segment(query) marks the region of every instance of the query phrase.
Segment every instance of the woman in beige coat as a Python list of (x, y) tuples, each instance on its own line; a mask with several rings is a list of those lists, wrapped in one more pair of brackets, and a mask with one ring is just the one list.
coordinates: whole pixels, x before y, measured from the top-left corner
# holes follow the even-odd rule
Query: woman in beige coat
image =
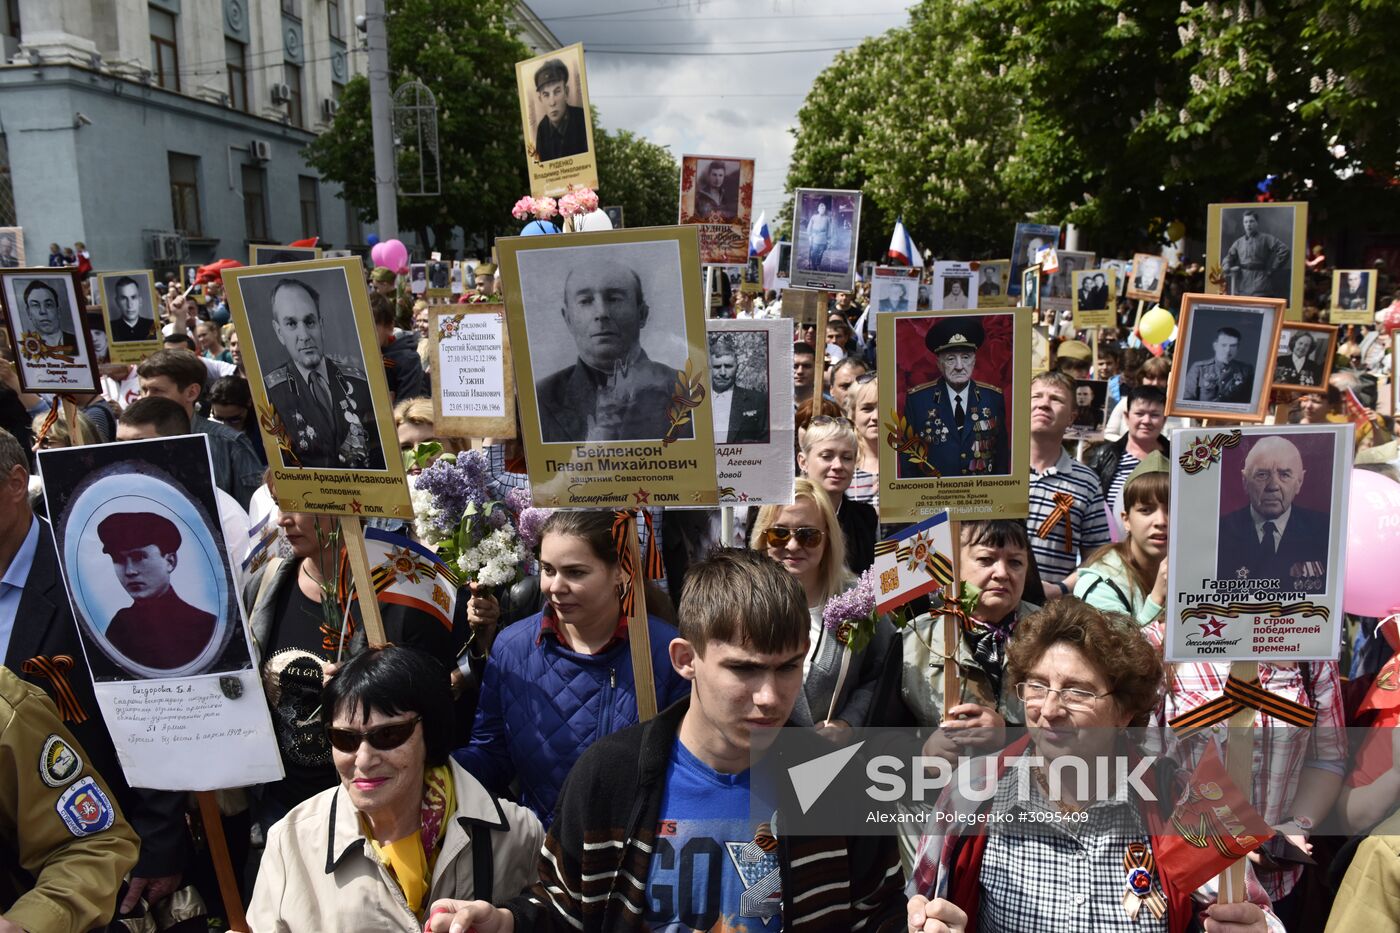
[(439, 898), (507, 900), (533, 882), (544, 830), (530, 810), (496, 798), (449, 758), (452, 741), (450, 687), (441, 665), (414, 648), (391, 646), (367, 651), (346, 663), (327, 685), (322, 697), (339, 785), (306, 800), (271, 828), (247, 918), (252, 933), (376, 929), (415, 933), (423, 928), (426, 906)]

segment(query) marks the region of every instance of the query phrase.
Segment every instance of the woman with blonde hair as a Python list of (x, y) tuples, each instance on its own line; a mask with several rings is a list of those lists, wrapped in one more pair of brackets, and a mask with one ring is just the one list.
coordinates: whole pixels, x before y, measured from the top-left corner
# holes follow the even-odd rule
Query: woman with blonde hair
[(853, 426), (858, 442), (857, 458), (852, 481), (845, 495), (854, 502), (865, 503), (878, 511), (879, 497), (879, 452), (880, 428), (878, 390), (878, 380), (875, 372), (871, 371), (860, 376), (846, 393), (845, 416)]
[(468, 448), (462, 439), (438, 437), (435, 426), (433, 406), (431, 398), (418, 397), (401, 401), (394, 408), (394, 421), (401, 450), (407, 452), (414, 450), (419, 444), (436, 441), (442, 445), (444, 452), (458, 453)]
[(862, 651), (854, 652), (824, 625), (823, 614), (828, 602), (855, 583), (856, 577), (845, 565), (843, 536), (829, 496), (809, 479), (799, 478), (795, 481), (793, 504), (784, 506), (768, 505), (759, 510), (751, 535), (751, 548), (764, 551), (800, 581), (807, 599), (811, 621), (809, 648), (804, 665), (804, 688), (793, 711), (793, 722), (814, 726), (835, 738), (851, 728), (867, 725), (877, 692), (877, 684), (894, 633), (890, 621), (881, 618), (873, 638)]
[(837, 518), (845, 545), (845, 565), (857, 575), (873, 565), (874, 549), (878, 534), (878, 515), (871, 505), (853, 499), (846, 494), (854, 477), (859, 442), (849, 422), (843, 417), (818, 416), (813, 418), (802, 435), (798, 460), (799, 473), (827, 494), (829, 503)]

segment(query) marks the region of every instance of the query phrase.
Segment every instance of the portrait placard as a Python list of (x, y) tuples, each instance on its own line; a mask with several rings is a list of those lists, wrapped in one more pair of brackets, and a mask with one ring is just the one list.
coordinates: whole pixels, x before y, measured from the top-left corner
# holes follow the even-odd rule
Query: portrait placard
[(930, 294), (932, 310), (964, 310), (977, 308), (979, 296), (977, 287), (980, 277), (975, 263), (968, 263), (957, 261), (936, 261), (934, 265)]
[(724, 504), (763, 505), (792, 503), (794, 474), (791, 468), (795, 433), (791, 327), (784, 319), (736, 320), (707, 320), (715, 442), (720, 502)]
[(498, 239), (523, 439), (534, 501), (539, 506), (567, 508), (617, 508), (663, 504), (709, 506), (718, 503), (708, 352), (696, 228), (674, 227)]
[(181, 264), (179, 268), (180, 284), (182, 291), (193, 287), (196, 283), (199, 268), (199, 264)]
[(625, 227), (623, 205), (602, 207), (601, 209), (609, 219), (613, 229), (621, 229)]
[(1330, 310), (1328, 320), (1335, 325), (1370, 325), (1375, 323), (1376, 299), (1379, 275), (1375, 270), (1334, 270), (1333, 275)]
[(976, 263), (978, 274), (978, 307), (1009, 307), (1014, 303), (1009, 291), (1010, 259), (998, 259), (996, 260), (982, 260)]
[(1066, 439), (1085, 440), (1101, 436), (1108, 416), (1108, 382), (1104, 380), (1077, 379), (1075, 383), (1075, 400), (1076, 412), (1074, 420), (1067, 429), (1065, 435)]
[(681, 163), (681, 177), (679, 199), (679, 224), (699, 226), (701, 262), (705, 264), (744, 263), (748, 257), (754, 181), (754, 160), (749, 158), (697, 155), (683, 155)]
[(799, 188), (795, 192), (793, 228), (795, 232), (790, 287), (850, 292), (854, 284), (861, 203), (861, 192), (849, 190)]
[(1125, 295), (1132, 300), (1158, 302), (1161, 297), (1165, 281), (1166, 261), (1162, 256), (1143, 253), (1136, 253), (1133, 258), (1131, 276)]
[(1086, 270), (1094, 266), (1096, 258), (1094, 253), (1077, 251), (1057, 250), (1058, 264), (1055, 271), (1045, 273), (1040, 295), (1040, 307), (1058, 311), (1069, 311), (1073, 308), (1074, 289), (1073, 272)]
[(0, 227), (0, 269), (11, 269), (26, 267), (26, 256), (24, 243), (23, 228), (16, 226)]
[(262, 265), (309, 261), (323, 258), (321, 247), (311, 247), (287, 246), (272, 244), (251, 244), (249, 247), (250, 265)]
[[(1060, 225), (1026, 223), (1016, 224), (1012, 245), (1009, 276), (1009, 293), (1012, 298), (1024, 296), (1022, 272), (1029, 266), (1038, 264), (1037, 253), (1047, 247), (1054, 247), (1058, 244)], [(1024, 307), (1031, 307), (1025, 300), (1018, 303)]]
[(1133, 265), (1131, 261), (1116, 259), (1101, 259), (1098, 266), (1112, 277), (1115, 283), (1115, 295), (1130, 297), (1127, 293), (1127, 287), (1130, 283), (1130, 273)]
[(5, 323), (15, 350), (16, 365), (21, 391), (37, 393), (98, 393), (102, 391), (97, 369), (98, 361), (75, 268), (12, 268), (0, 271), (0, 300), (3, 304)]
[(226, 269), (222, 274), (280, 507), (284, 510), (376, 517), (412, 517), (403, 462), (399, 454), (388, 387), (374, 328), (360, 259), (351, 258)]
[(1285, 315), (1282, 299), (1190, 294), (1183, 296), (1165, 414), (1169, 417), (1191, 417), (1242, 422), (1260, 422), (1265, 420), (1274, 371), (1274, 357)]
[(791, 289), (784, 294), (781, 304), (782, 317), (793, 321), (794, 339), (809, 342), (820, 358), (825, 346), (826, 328), (830, 296), (827, 292), (796, 289)]
[(994, 517), (1023, 518), (1028, 510), (1031, 314), (1026, 308), (993, 311), (941, 312), (880, 315), (877, 319), (877, 370), (896, 377), (878, 381), (885, 441), (880, 447), (880, 515), (882, 522), (915, 522), (946, 507), (954, 520)]
[(1344, 576), (1348, 489), (1352, 465), (1353, 425), (1273, 425), (1221, 430), (1206, 428), (1172, 432), (1171, 501), (1193, 503), (1193, 509), (1174, 509), (1171, 516), (1166, 645), (1167, 661), (1267, 661), (1336, 660), (1344, 621), (1342, 591)]
[(115, 363), (137, 363), (162, 347), (154, 279), (151, 270), (102, 273), (98, 275), (96, 288), (102, 299), (111, 361)]
[(281, 779), (282, 765), (260, 679), (253, 666), (253, 651), (223, 532), (206, 437), (198, 435), (39, 451), (39, 462), (59, 563), (100, 708), (129, 782), (138, 787), (206, 790)]
[(409, 267), (410, 293), (421, 297), (425, 296), (428, 289), (427, 263), (411, 263)]
[(1021, 271), (1019, 290), (1021, 298), (1021, 305), (1038, 313), (1041, 307), (1040, 300), (1041, 269), (1039, 264), (1032, 264)]
[(434, 427), (441, 436), (514, 438), (516, 434), (514, 379), (504, 305), (483, 303), (462, 307), (432, 308), (429, 317), (430, 358), (433, 362)]
[(1272, 391), (1326, 392), (1339, 339), (1338, 328), (1328, 324), (1312, 324), (1289, 321), (1281, 329), (1274, 367)]
[(1049, 371), (1051, 355), (1050, 330), (1049, 326), (1036, 323), (1031, 327), (1031, 375)]
[(598, 178), (583, 46), (577, 43), (515, 64), (515, 68), (531, 194), (536, 198), (563, 196), (570, 185), (597, 189)]
[(1116, 323), (1116, 278), (1112, 269), (1086, 269), (1073, 272), (1072, 282), (1073, 298), (1073, 326), (1077, 331), (1100, 327), (1113, 327)]
[(1288, 319), (1302, 320), (1308, 208), (1306, 201), (1244, 204), (1212, 204), (1208, 206), (1206, 290), (1210, 293), (1246, 297), (1284, 299)]
[(876, 312), (902, 312), (918, 310), (916, 303), (920, 288), (919, 282), (921, 270), (915, 267), (897, 266), (876, 266), (871, 281), (870, 303), (875, 307)]
[(792, 250), (792, 242), (784, 240), (778, 242), (774, 247), (777, 252), (777, 259), (774, 288), (781, 295), (790, 285)]

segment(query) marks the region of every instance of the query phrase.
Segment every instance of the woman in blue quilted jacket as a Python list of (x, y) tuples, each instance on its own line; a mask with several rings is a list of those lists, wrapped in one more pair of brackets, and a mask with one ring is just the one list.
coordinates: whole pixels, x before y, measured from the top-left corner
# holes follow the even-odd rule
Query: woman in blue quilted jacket
[[(494, 793), (508, 797), (514, 783), (519, 801), (533, 810), (547, 828), (563, 781), (582, 752), (598, 738), (639, 722), (626, 619), (621, 607), (621, 572), (612, 536), (613, 513), (606, 511), (555, 512), (545, 523), (540, 538), (540, 587), (545, 600), (543, 611), (504, 629), (494, 642), (485, 669), (470, 745), (453, 753), (460, 764)], [(647, 618), (658, 708), (664, 708), (689, 694), (689, 684), (672, 669), (667, 649), (677, 630), (654, 615)]]

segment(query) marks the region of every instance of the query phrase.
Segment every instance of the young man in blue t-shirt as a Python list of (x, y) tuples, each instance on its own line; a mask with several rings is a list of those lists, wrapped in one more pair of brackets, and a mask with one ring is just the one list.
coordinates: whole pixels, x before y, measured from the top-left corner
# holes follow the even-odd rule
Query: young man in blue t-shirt
[(541, 855), (539, 884), (499, 909), (483, 901), (438, 901), (428, 924), (429, 931), (495, 933), (519, 929), (559, 931), (696, 930), (778, 931), (784, 929), (904, 929), (906, 909), (895, 837), (785, 837), (772, 809), (749, 799), (749, 768), (774, 733), (759, 732), (786, 724), (800, 691), (810, 623), (805, 596), (795, 577), (759, 552), (725, 548), (689, 569), (679, 609), (681, 635), (670, 643), (671, 663), (691, 684), (691, 695), (648, 721), (599, 740), (579, 759), (564, 787)]

